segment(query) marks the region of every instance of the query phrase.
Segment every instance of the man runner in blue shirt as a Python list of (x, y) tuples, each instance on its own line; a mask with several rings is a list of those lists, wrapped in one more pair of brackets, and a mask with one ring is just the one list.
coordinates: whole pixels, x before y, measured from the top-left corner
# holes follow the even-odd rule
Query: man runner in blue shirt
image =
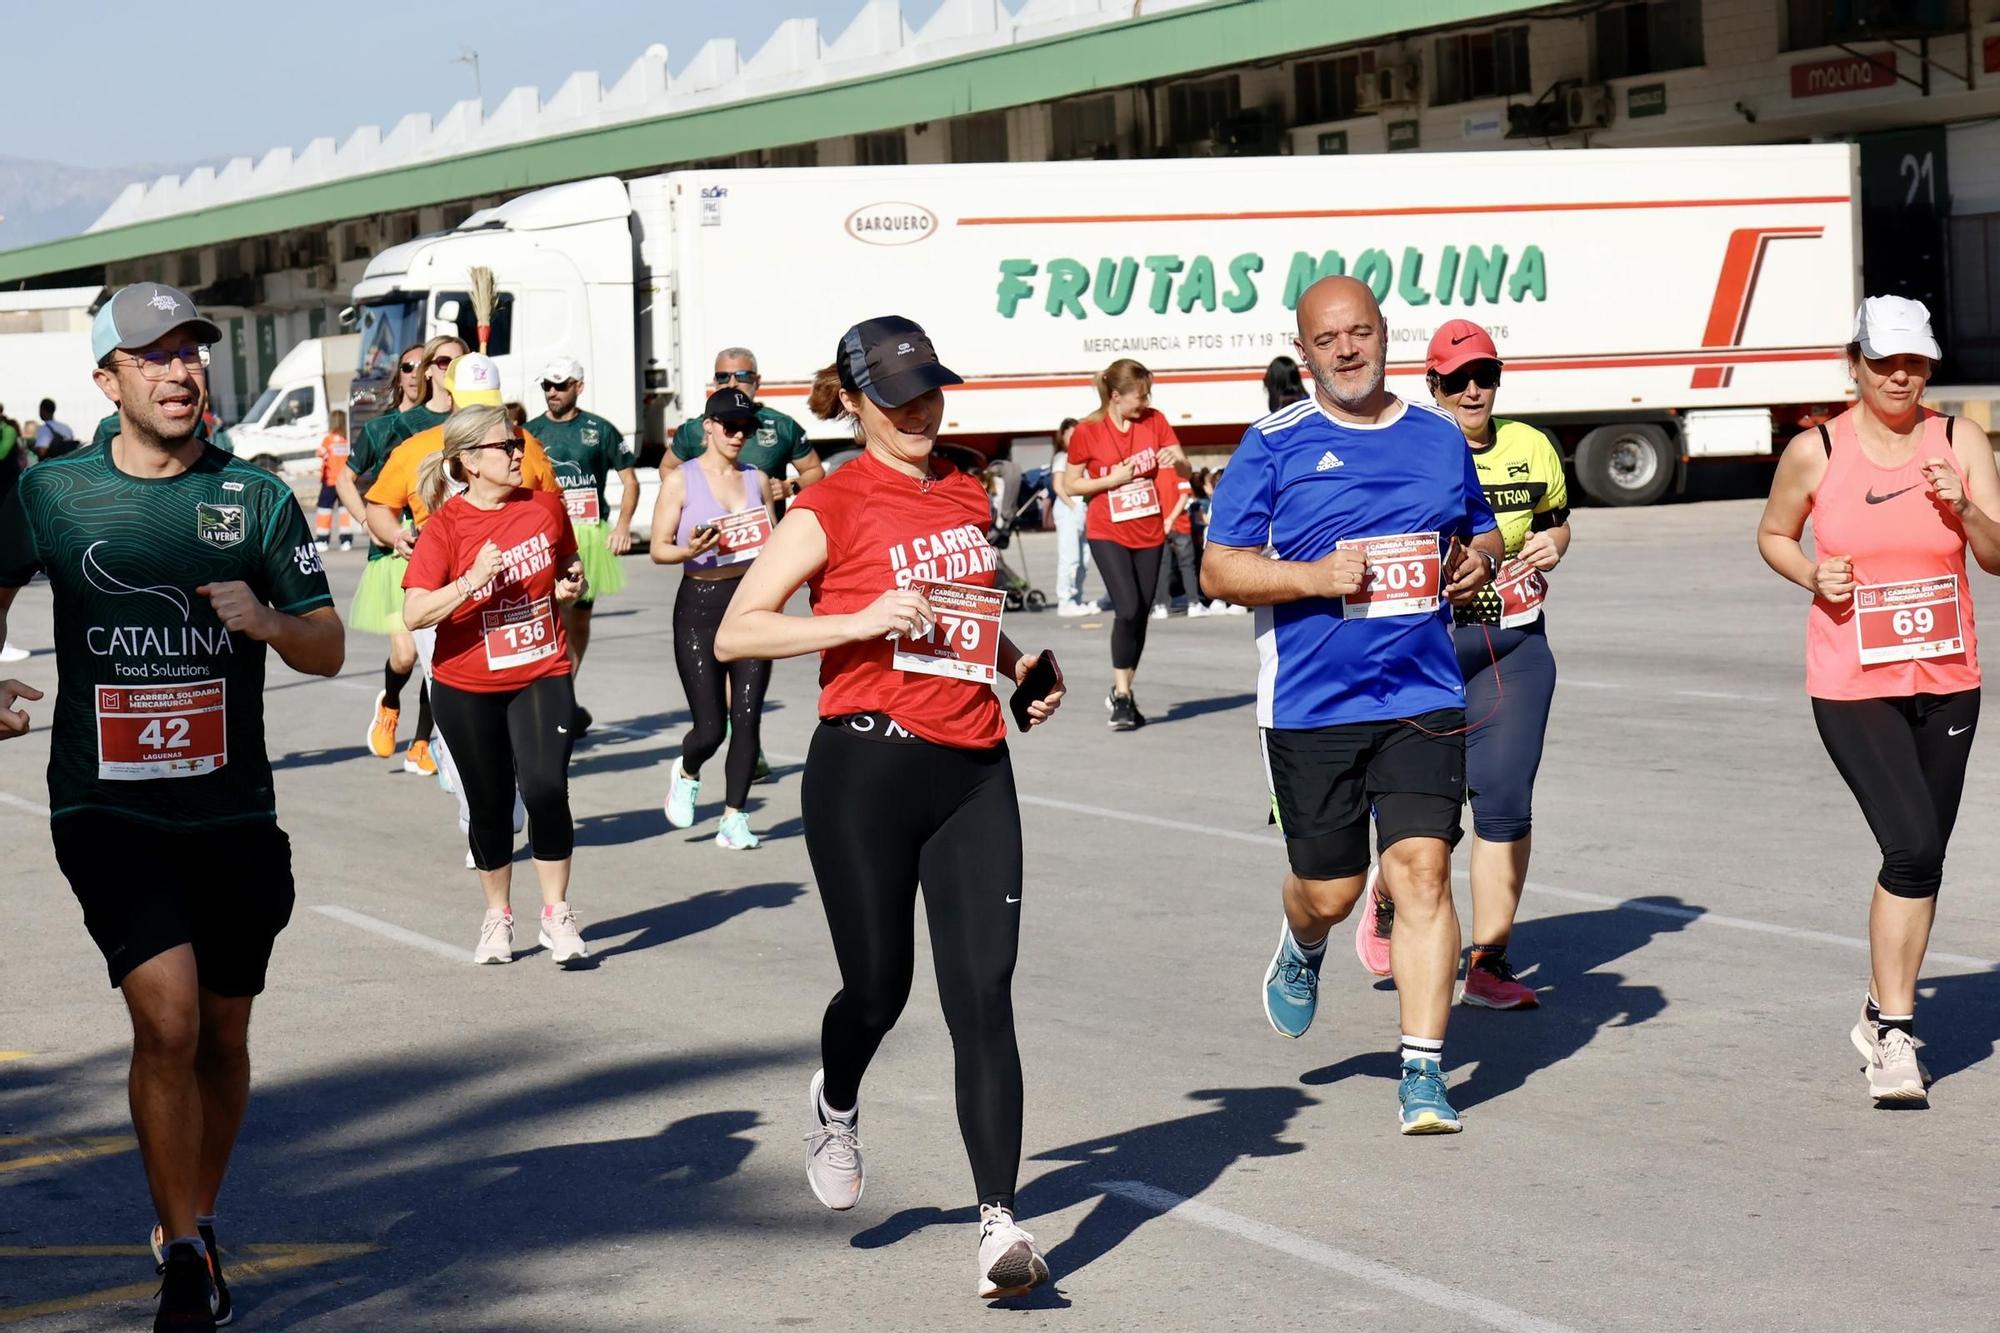
[(1291, 868), (1283, 884), (1284, 926), (1263, 986), (1266, 1016), (1280, 1035), (1301, 1037), (1312, 1021), (1328, 933), (1357, 905), (1369, 865), (1368, 818), (1374, 811), (1382, 891), (1396, 903), (1392, 961), (1401, 1013), (1400, 1129), (1405, 1134), (1452, 1133), (1462, 1128), (1446, 1097), (1441, 1056), (1460, 947), (1450, 883), (1450, 854), (1462, 834), (1465, 711), (1448, 602), (1466, 601), (1490, 580), (1502, 554), (1501, 538), (1455, 420), (1434, 408), (1404, 402), (1385, 388), (1387, 333), (1379, 304), (1366, 284), (1341, 276), (1317, 282), (1298, 303), (1295, 348), (1317, 386), (1314, 396), (1276, 411), (1249, 428), (1215, 491), (1201, 581), (1207, 596), (1253, 607), (1259, 652), (1258, 718), (1275, 805)]

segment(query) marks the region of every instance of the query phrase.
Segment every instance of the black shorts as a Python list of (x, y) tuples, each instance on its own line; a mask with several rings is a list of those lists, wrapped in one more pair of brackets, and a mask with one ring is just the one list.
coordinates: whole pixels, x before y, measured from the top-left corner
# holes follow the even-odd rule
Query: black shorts
[(1402, 721), (1347, 724), (1307, 730), (1265, 729), (1262, 734), (1274, 809), (1293, 872), (1306, 879), (1340, 879), (1361, 874), (1368, 867), (1367, 821), (1372, 808), (1379, 851), (1407, 838), (1438, 838), (1455, 847), (1462, 836), (1461, 811), (1465, 788), (1464, 711), (1447, 708)]
[(116, 988), (137, 966), (179, 945), (192, 945), (201, 988), (227, 998), (261, 994), (274, 941), (289, 921), (295, 903), (289, 837), (274, 823), (257, 821), (200, 830), (173, 830), (86, 810), (51, 821), (56, 858), (84, 912), (85, 925), (106, 960), (111, 985)]

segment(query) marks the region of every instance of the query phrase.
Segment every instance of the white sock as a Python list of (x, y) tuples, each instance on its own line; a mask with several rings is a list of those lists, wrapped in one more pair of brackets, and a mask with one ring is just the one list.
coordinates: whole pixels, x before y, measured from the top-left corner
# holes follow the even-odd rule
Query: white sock
[(1441, 1064), (1443, 1040), (1415, 1037), (1403, 1033), (1401, 1037), (1400, 1052), (1400, 1059), (1405, 1062), (1422, 1059), (1436, 1062)]
[(1314, 960), (1319, 958), (1324, 954), (1329, 936), (1323, 935), (1317, 942), (1310, 944), (1300, 941), (1295, 932), (1290, 932), (1288, 926), (1288, 932), (1295, 947), (1307, 960)]
[(851, 1128), (858, 1122), (858, 1106), (841, 1112), (832, 1108), (827, 1102), (822, 1091), (819, 1095), (819, 1109), (822, 1120), (829, 1123), (839, 1121)]

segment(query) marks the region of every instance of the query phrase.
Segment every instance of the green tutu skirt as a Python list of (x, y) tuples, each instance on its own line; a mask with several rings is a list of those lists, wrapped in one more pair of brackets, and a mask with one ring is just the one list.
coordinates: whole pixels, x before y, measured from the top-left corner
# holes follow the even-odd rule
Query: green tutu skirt
[(626, 584), (617, 558), (608, 548), (608, 527), (601, 523), (578, 523), (573, 525), (579, 554), (588, 583), (585, 599), (593, 601), (618, 593)]
[(351, 603), (348, 622), (351, 627), (370, 633), (386, 635), (406, 631), (402, 615), (404, 601), (403, 578), (408, 568), (408, 559), (392, 555), (368, 561)]

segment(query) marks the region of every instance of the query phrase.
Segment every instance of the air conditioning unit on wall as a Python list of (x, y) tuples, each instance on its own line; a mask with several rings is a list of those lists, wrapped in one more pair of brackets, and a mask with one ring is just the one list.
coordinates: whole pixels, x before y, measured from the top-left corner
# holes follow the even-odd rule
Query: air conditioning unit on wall
[(1611, 124), (1614, 112), (1614, 102), (1609, 90), (1602, 85), (1577, 85), (1566, 90), (1564, 98), (1565, 116), (1571, 131), (1606, 128)]
[(1365, 113), (1412, 106), (1419, 101), (1421, 89), (1420, 68), (1415, 60), (1383, 65), (1371, 73), (1357, 74), (1356, 109)]

